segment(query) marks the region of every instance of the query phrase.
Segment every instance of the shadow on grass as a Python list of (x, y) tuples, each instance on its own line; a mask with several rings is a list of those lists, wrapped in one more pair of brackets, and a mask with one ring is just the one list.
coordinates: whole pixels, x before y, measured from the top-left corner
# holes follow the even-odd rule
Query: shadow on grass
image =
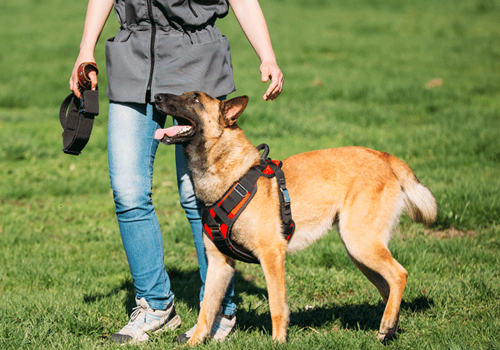
[[(309, 310), (298, 311), (290, 313), (290, 326), (296, 326), (301, 328), (318, 327), (338, 319), (344, 329), (353, 330), (378, 330), (385, 307), (384, 303), (380, 302), (375, 305), (365, 303), (316, 308)], [(198, 297), (201, 284), (198, 271), (185, 271), (170, 269), (168, 272), (176, 299), (185, 303), (189, 309), (199, 310), (199, 305)], [(255, 309), (241, 310), (237, 310), (238, 327), (243, 330), (255, 329), (266, 334), (272, 334), (271, 316), (269, 312), (262, 313)], [(125, 305), (129, 314), (136, 305), (135, 300), (135, 289), (131, 280), (126, 280), (121, 285), (104, 294), (94, 294), (84, 296), (84, 303), (91, 303), (109, 297), (123, 290), (128, 291)], [(237, 297), (240, 292), (249, 295), (260, 295), (267, 299), (267, 290), (256, 286), (250, 282), (244, 280), (237, 270), (235, 277), (235, 287), (237, 291), (234, 303), (239, 304), (241, 300)], [(422, 296), (409, 301), (402, 300), (401, 310), (407, 310), (416, 313), (421, 313), (434, 306), (434, 301), (426, 296)]]
[[(336, 306), (317, 308), (310, 310), (299, 311), (290, 313), (290, 326), (296, 326), (300, 328), (319, 327), (334, 320), (340, 320), (342, 327), (349, 330), (378, 330), (383, 313), (386, 305), (381, 302), (376, 305), (372, 305), (367, 303), (360, 304)], [(261, 314), (254, 310), (238, 311), (238, 324), (241, 330), (256, 329), (270, 335), (272, 330), (271, 318), (269, 312)], [(409, 310), (415, 313), (424, 312), (434, 305), (434, 301), (428, 297), (422, 296), (408, 302), (404, 300), (401, 305), (401, 310)]]
[[(172, 291), (175, 293), (175, 300), (181, 301), (186, 304), (188, 309), (199, 310), (199, 294), (201, 286), (201, 282), (198, 270), (187, 271), (183, 271), (176, 269), (168, 269), (168, 274), (170, 278)], [(127, 294), (125, 305), (128, 313), (131, 314), (132, 310), (136, 305), (135, 298), (136, 292), (132, 281), (127, 279), (119, 286), (106, 293), (97, 293), (84, 296), (84, 303), (92, 303), (112, 296), (124, 290)], [(238, 293), (245, 293), (249, 295), (267, 295), (267, 290), (256, 286), (249, 282), (244, 280), (240, 272), (236, 271), (235, 278), (235, 289), (238, 291), (233, 301), (237, 304), (241, 301), (238, 297)]]

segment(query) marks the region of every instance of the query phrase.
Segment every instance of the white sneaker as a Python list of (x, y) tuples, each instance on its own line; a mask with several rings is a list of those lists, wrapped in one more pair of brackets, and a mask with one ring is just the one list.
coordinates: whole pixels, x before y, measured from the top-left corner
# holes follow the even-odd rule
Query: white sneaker
[[(222, 313), (218, 313), (214, 321), (214, 323), (211, 329), (210, 336), (213, 340), (221, 341), (225, 340), (230, 334), (236, 330), (236, 315), (231, 316), (223, 315)], [(183, 344), (187, 342), (191, 338), (195, 331), (197, 324), (191, 328), (191, 329), (184, 333), (180, 335), (177, 339), (178, 343)]]
[(164, 330), (172, 330), (181, 325), (181, 321), (180, 316), (177, 315), (173, 302), (168, 306), (166, 310), (157, 310), (150, 308), (144, 297), (139, 300), (136, 299), (137, 305), (130, 317), (129, 323), (118, 332), (110, 337), (111, 339), (121, 344), (142, 342), (149, 339), (149, 333), (157, 333)]

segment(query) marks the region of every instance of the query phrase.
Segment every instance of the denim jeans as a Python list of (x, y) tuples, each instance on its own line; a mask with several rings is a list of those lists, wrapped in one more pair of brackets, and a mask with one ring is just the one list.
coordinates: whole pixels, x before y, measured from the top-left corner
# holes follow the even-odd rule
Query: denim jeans
[[(165, 125), (165, 116), (157, 111), (152, 104), (118, 103), (110, 101), (108, 131), (108, 150), (109, 170), (119, 228), (133, 279), (137, 298), (145, 298), (152, 309), (165, 309), (174, 298), (171, 288), (169, 277), (164, 267), (163, 239), (152, 201), (153, 164), (159, 141), (154, 139), (154, 132)], [(182, 146), (175, 145), (177, 177), (181, 204), (191, 225), (199, 266), (199, 270), (202, 283), (200, 294), (200, 303), (203, 299), (204, 289), (207, 268), (207, 260), (202, 235), (201, 212), (202, 204), (196, 199), (190, 173), (186, 163)], [(234, 294), (234, 282), (231, 282), (222, 304), (222, 312), (227, 315), (233, 315), (237, 307), (232, 301)]]

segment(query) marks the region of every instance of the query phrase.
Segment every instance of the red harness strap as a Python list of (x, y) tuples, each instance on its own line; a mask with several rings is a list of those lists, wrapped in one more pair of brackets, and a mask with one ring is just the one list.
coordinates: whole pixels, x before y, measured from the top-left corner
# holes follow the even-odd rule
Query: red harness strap
[(295, 227), (291, 214), (290, 201), (283, 171), (281, 169), (282, 162), (268, 159), (267, 157), (269, 150), (268, 145), (262, 144), (257, 147), (258, 150), (265, 149), (259, 166), (250, 169), (249, 172), (233, 185), (219, 201), (210, 207), (205, 207), (202, 220), (204, 233), (208, 236), (220, 251), (224, 254), (238, 260), (250, 263), (259, 263), (259, 260), (247, 249), (231, 239), (231, 230), (234, 223), (249, 203), (257, 191), (257, 181), (259, 177), (264, 176), (269, 178), (276, 177), (280, 191), (279, 195), (281, 206), (281, 217), (283, 224), (283, 234), (285, 239), (289, 241), (294, 231)]

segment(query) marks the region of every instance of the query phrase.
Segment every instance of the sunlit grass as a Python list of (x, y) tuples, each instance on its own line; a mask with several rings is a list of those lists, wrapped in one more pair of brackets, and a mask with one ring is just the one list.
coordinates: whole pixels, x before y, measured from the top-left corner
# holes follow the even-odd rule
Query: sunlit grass
[[(287, 282), (291, 319), (288, 344), (273, 344), (265, 281), (259, 266), (238, 264), (236, 279), (239, 330), (229, 342), (205, 344), (209, 349), (385, 349), (500, 349), (499, 265), (500, 247), (500, 50), (499, 1), (490, 0), (453, 2), (424, 0), (400, 1), (356, 0), (347, 2), (324, 0), (261, 1), (285, 81), (284, 93), (274, 102), (261, 101), (266, 86), (260, 82), (259, 62), (231, 14), (219, 24), (231, 43), (237, 92), (233, 95), (250, 95), (250, 105), (238, 122), (253, 144), (268, 143), (275, 160), (313, 149), (358, 145), (389, 152), (406, 161), (437, 198), (440, 212), (436, 225), (429, 229), (412, 223), (404, 215), (389, 248), (410, 274), (403, 300), (399, 337), (385, 346), (375, 339), (384, 306), (377, 291), (349, 260), (336, 231), (313, 246), (287, 259)], [(113, 36), (118, 26), (112, 14), (95, 55), (100, 68), (101, 108), (89, 143), (79, 157), (64, 155), (57, 108), (69, 91), (67, 81), (78, 52), (86, 2), (24, 0), (2, 4), (0, 45), (0, 293), (4, 304), (0, 311), (0, 349), (72, 349), (121, 348), (109, 341), (109, 337), (126, 323), (134, 302), (134, 290), (118, 230), (109, 182), (106, 149), (107, 103), (105, 98), (104, 39)], [(178, 203), (173, 148), (160, 146), (155, 167), (154, 200), (165, 242), (165, 261), (176, 297), (176, 307), (184, 322), (179, 332), (154, 337), (150, 343), (137, 348), (176, 348), (175, 335), (190, 328), (197, 320), (199, 280), (196, 259), (188, 224)]]

